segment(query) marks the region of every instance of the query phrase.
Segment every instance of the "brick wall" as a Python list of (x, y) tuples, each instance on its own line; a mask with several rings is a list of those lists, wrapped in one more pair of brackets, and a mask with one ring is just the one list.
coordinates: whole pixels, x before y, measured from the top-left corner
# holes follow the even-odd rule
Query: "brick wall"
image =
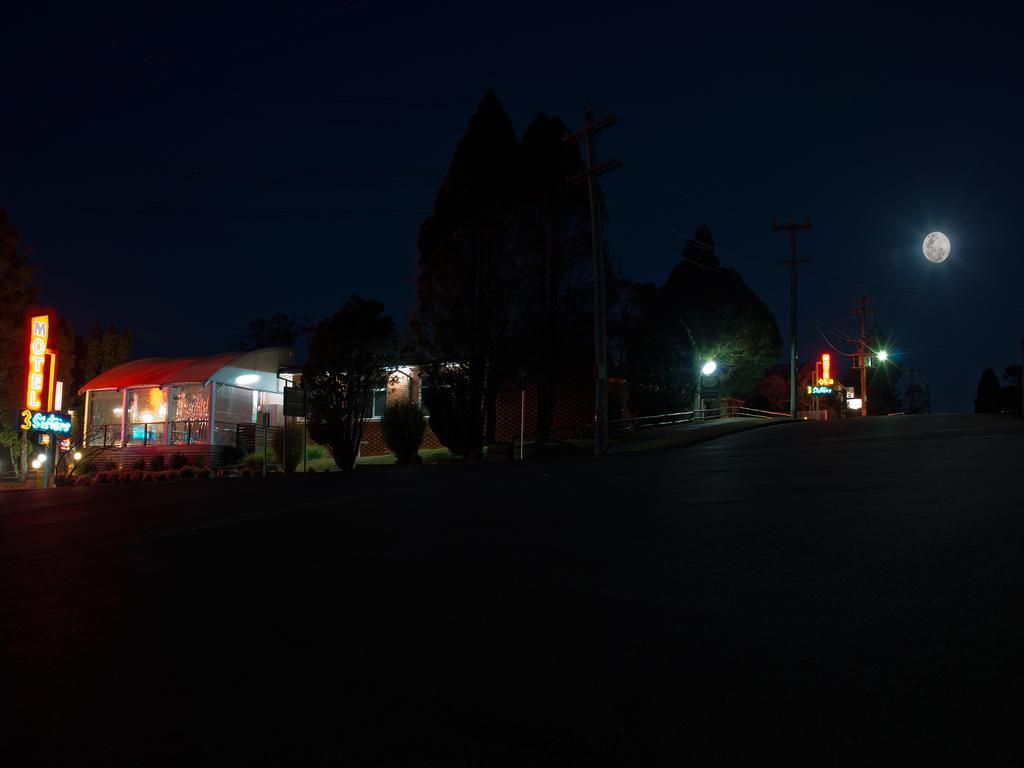
[[(384, 442), (379, 418), (365, 421), (361, 451), (360, 456), (379, 456), (390, 453)], [(421, 448), (428, 449), (443, 447), (431, 429), (428, 423)]]
[[(556, 388), (551, 431), (553, 440), (593, 436), (594, 420), (593, 391), (590, 382), (560, 383)], [(510, 387), (499, 393), (496, 410), (496, 441), (501, 442), (518, 442), (520, 437), (521, 392), (517, 389)], [(525, 402), (525, 438), (528, 443), (536, 439), (537, 400), (537, 386), (532, 384), (527, 387)]]

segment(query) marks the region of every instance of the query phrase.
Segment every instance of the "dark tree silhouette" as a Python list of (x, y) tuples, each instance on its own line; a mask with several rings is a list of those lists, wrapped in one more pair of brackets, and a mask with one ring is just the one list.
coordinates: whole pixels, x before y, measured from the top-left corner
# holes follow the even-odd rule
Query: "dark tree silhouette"
[(478, 453), (486, 429), (488, 441), (494, 438), (496, 396), (503, 380), (515, 366), (513, 350), (525, 327), (524, 298), (528, 285), (516, 218), (520, 176), (520, 148), (511, 122), (492, 91), (487, 92), (457, 146), (445, 179), (437, 193), (432, 216), (421, 225), (418, 240), (420, 272), (417, 283), (418, 306), (412, 323), (416, 346), (423, 359), (434, 362), (434, 381), (445, 378), (454, 395), (449, 404), (458, 410), (461, 448), (470, 454)]
[(521, 140), (524, 178), (519, 220), (524, 246), (530, 255), (530, 276), (532, 304), (528, 309), (531, 319), (520, 358), (527, 362), (519, 367), (530, 371), (537, 388), (536, 438), (541, 444), (550, 438), (557, 384), (572, 377), (588, 376), (592, 362), (592, 265), (588, 200), (584, 186), (567, 184), (566, 179), (581, 172), (583, 165), (578, 147), (563, 140), (568, 129), (560, 119), (539, 113), (528, 126)]
[(298, 335), (300, 329), (298, 324), (285, 313), (277, 313), (269, 319), (260, 318), (251, 320), (248, 324), (245, 333), (237, 340), (237, 348), (246, 351), (267, 347), (292, 347)]
[(353, 295), (336, 313), (318, 324), (314, 330), (303, 374), (303, 382), (309, 397), (308, 429), (311, 437), (329, 448), (337, 466), (343, 470), (351, 470), (355, 464), (363, 434), (364, 421), (370, 411), (374, 389), (383, 385), (387, 379), (387, 370), (395, 364), (398, 354), (398, 341), (393, 320), (384, 313), (383, 305), (376, 301)]
[(977, 388), (977, 395), (974, 401), (974, 412), (981, 414), (1000, 413), (1000, 386), (998, 378), (993, 369), (987, 367), (982, 373)]
[(709, 228), (699, 226), (682, 251), (682, 257), (659, 290), (651, 284), (631, 287), (620, 325), (624, 372), (630, 383), (630, 399), (641, 411), (677, 410), (693, 404), (699, 367), (707, 359), (717, 361), (722, 394), (743, 397), (754, 394), (759, 383), (780, 352), (781, 340), (774, 315), (734, 269), (723, 267), (716, 254), (714, 241)]
[(1000, 408), (1002, 412), (1020, 413), (1022, 408), (1022, 367), (1018, 365), (1012, 365), (1005, 368), (1003, 377), (1004, 383), (1000, 391)]
[(124, 362), (130, 358), (132, 345), (132, 332), (127, 329), (120, 333), (112, 324), (104, 331), (101, 323), (97, 319), (88, 338), (80, 336), (74, 336), (74, 363), (71, 370), (73, 402), (81, 402), (76, 392), (86, 382), (100, 373)]
[(11, 462), (11, 468), (19, 479), (23, 479), (27, 470), (27, 433), (14, 427), (15, 414), (20, 410), (23, 383), (27, 374), (24, 352), (27, 336), (26, 313), (35, 298), (32, 268), (29, 263), (30, 252), (19, 248), (19, 236), (17, 230), (10, 224), (6, 211), (0, 210), (0, 442)]

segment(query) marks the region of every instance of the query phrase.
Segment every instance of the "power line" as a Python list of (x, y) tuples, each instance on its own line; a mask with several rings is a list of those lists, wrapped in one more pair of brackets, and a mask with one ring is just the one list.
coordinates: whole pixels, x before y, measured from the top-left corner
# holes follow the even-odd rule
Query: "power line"
[(133, 209), (79, 209), (77, 213), (104, 215), (128, 215), (219, 220), (233, 220), (279, 222), (303, 222), (332, 221), (399, 216), (418, 216), (429, 215), (433, 211), (428, 208), (404, 209), (356, 210), (297, 210), (275, 209), (217, 209), (158, 207)]

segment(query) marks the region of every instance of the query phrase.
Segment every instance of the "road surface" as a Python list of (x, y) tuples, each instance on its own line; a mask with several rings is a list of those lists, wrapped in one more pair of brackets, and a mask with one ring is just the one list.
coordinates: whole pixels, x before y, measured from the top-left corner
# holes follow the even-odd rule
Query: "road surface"
[(854, 765), (938, 762), (1020, 765), (1024, 645), (1024, 505), (1021, 501), (1024, 423), (996, 417), (929, 416), (775, 425), (681, 450), (642, 455), (538, 459), (517, 464), (435, 466), (270, 480), (224, 480), (0, 493), (0, 669), (4, 762), (10, 765), (522, 765), (779, 764)]

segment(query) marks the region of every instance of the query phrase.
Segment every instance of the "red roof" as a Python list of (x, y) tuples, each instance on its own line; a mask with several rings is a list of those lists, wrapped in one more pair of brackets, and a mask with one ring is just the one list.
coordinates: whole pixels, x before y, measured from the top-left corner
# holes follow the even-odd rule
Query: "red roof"
[(87, 390), (106, 389), (118, 389), (127, 387), (158, 386), (185, 383), (201, 383), (211, 378), (216, 371), (240, 357), (243, 352), (230, 352), (205, 357), (161, 358), (144, 358), (119, 365), (101, 373), (83, 385), (79, 390), (80, 394)]

